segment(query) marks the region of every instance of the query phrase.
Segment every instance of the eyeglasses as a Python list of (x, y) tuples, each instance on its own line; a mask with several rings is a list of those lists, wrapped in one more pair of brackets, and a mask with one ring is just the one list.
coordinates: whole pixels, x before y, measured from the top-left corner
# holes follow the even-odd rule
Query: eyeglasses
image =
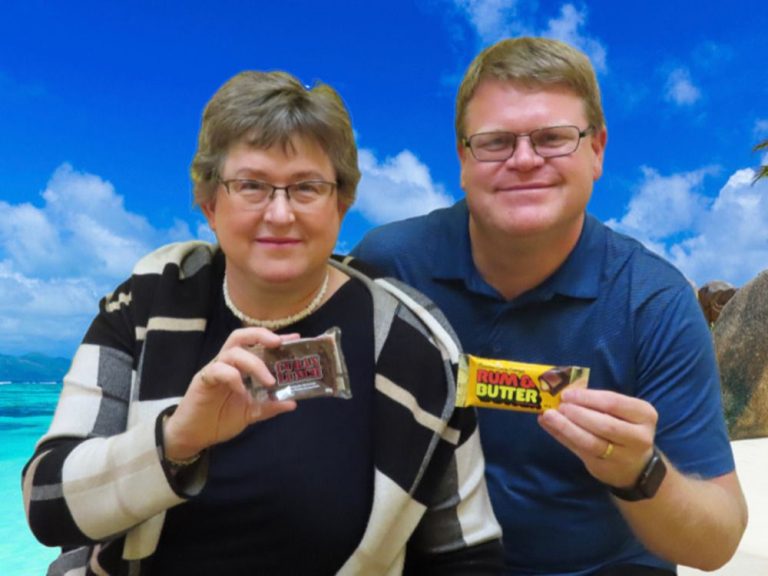
[(251, 179), (233, 179), (223, 180), (218, 180), (225, 188), (229, 194), (233, 194), (252, 209), (263, 209), (274, 198), (277, 191), (281, 190), (285, 191), (287, 201), (291, 204), (292, 209), (306, 212), (314, 210), (323, 204), (324, 200), (330, 196), (337, 187), (337, 183), (319, 180), (311, 180), (294, 183), (286, 186), (276, 186), (270, 183)]
[(590, 126), (581, 131), (577, 126), (567, 125), (539, 128), (528, 133), (518, 134), (510, 132), (490, 132), (478, 133), (463, 139), (463, 145), (469, 149), (476, 160), (482, 162), (500, 162), (509, 159), (515, 152), (518, 139), (524, 137), (528, 138), (535, 153), (544, 158), (552, 158), (571, 154), (576, 151), (582, 138), (588, 135), (594, 131), (594, 127)]

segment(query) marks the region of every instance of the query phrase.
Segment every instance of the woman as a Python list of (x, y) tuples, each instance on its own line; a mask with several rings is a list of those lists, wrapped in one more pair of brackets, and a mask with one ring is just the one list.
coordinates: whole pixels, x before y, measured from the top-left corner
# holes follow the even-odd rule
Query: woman
[[(427, 310), (423, 298), (404, 286), (379, 279), (375, 282), (352, 266), (330, 258), (344, 214), (352, 203), (360, 175), (349, 116), (337, 93), (323, 84), (308, 90), (289, 74), (244, 72), (223, 85), (206, 107), (192, 170), (195, 197), (219, 243), (191, 242), (167, 246), (139, 261), (131, 278), (106, 297), (67, 374), (56, 414), (24, 472), (24, 494), (30, 526), (41, 542), (64, 548), (48, 574), (62, 574), (87, 565), (87, 574), (302, 574), (496, 573), (499, 530), (488, 503), (473, 412), (453, 409), (456, 345), (441, 317)], [(256, 402), (244, 387), (244, 375), (266, 387), (275, 381), (261, 360), (245, 348), (256, 345), (272, 348), (297, 337), (315, 336), (334, 326), (340, 327), (353, 398)]]

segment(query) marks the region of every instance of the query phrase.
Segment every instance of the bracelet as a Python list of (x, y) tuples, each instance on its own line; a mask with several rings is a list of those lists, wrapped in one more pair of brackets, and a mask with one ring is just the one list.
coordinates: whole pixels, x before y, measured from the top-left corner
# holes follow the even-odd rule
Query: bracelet
[(177, 468), (185, 467), (190, 465), (198, 461), (201, 457), (201, 453), (199, 453), (187, 459), (179, 460), (173, 459), (165, 455), (165, 459), (168, 464), (172, 467)]
[[(180, 460), (171, 458), (165, 453), (163, 455), (164, 459), (171, 467), (176, 469), (185, 467), (190, 465), (194, 463), (200, 459), (202, 452), (200, 452), (195, 455), (189, 458)], [(164, 414), (162, 419), (163, 429), (165, 424), (169, 417), (169, 414)]]

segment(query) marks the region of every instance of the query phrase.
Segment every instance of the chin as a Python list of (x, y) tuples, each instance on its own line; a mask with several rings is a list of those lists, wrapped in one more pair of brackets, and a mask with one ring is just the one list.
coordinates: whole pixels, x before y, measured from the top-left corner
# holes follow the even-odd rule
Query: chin
[(495, 219), (498, 228), (511, 235), (522, 235), (533, 234), (550, 228), (556, 223), (549, 214), (543, 214), (538, 210), (527, 210), (521, 209), (507, 215), (501, 214)]
[(295, 271), (284, 271), (280, 271), (268, 272), (260, 271), (257, 276), (263, 281), (270, 284), (288, 284), (295, 281), (300, 278), (301, 275)]

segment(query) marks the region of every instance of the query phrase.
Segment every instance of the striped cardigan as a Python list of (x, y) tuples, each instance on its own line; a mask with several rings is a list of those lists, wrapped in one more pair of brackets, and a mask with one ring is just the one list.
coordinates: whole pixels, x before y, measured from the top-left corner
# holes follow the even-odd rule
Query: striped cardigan
[[(198, 358), (212, 306), (211, 291), (222, 278), (214, 274), (211, 262), (219, 247), (201, 242), (186, 242), (163, 247), (138, 262), (130, 279), (101, 301), (100, 310), (76, 353), (64, 384), (52, 423), (23, 471), (23, 492), (28, 521), (36, 537), (45, 544), (62, 547), (62, 555), (52, 564), (48, 575), (145, 574), (162, 531), (165, 510), (197, 494), (205, 483), (206, 465), (197, 466), (183, 484), (172, 477), (163, 461), (161, 414), (178, 403), (197, 368)], [(356, 262), (331, 260), (331, 264), (363, 282), (373, 297), (375, 358), (374, 434), (374, 493), (371, 513), (363, 538), (338, 574), (399, 575), (414, 557), (424, 559), (424, 566), (443, 566), (448, 574), (497, 573), (500, 530), (489, 504), (474, 411), (454, 409), (457, 341), (441, 315), (423, 296), (393, 279), (373, 279), (361, 272)], [(431, 377), (423, 379), (409, 359), (430, 347), (439, 348), (444, 366), (432, 367)], [(435, 382), (435, 369), (445, 377)]]

